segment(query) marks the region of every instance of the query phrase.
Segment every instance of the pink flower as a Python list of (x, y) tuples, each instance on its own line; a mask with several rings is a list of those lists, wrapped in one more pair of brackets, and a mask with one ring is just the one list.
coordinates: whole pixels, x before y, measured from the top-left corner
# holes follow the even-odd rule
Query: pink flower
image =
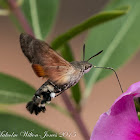
[(128, 90), (119, 97), (107, 112), (102, 114), (99, 119), (92, 133), (90, 140), (140, 140), (140, 121), (137, 114), (134, 102), (134, 98), (136, 98), (140, 97), (140, 82), (137, 82), (130, 86)]

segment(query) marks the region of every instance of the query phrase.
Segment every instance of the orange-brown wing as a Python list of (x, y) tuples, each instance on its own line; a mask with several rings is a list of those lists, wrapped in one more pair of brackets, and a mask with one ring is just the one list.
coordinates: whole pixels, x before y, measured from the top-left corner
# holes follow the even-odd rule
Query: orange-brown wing
[[(37, 75), (37, 76), (41, 77), (45, 77), (50, 79), (55, 82), (59, 80), (58, 79), (60, 80), (60, 78), (69, 79), (65, 76), (67, 76), (67, 74), (74, 70), (73, 66), (68, 62), (64, 59), (62, 57), (49, 47), (49, 45), (43, 41), (36, 39), (29, 35), (25, 33), (22, 33), (20, 36), (20, 42), (22, 50), (25, 55), (32, 64), (32, 67), (34, 71)], [(61, 81), (65, 81), (67, 80), (63, 80)], [(65, 77), (67, 78), (64, 78)]]
[(22, 33), (20, 36), (20, 42), (21, 48), (23, 52), (28, 59), (32, 64), (40, 64), (42, 66), (71, 66), (71, 64), (64, 59), (62, 57), (49, 47), (49, 45), (43, 41), (36, 39), (29, 35), (25, 33)]
[(72, 66), (68, 68), (64, 66), (54, 66), (50, 67), (46, 67), (45, 70), (48, 75), (47, 76), (50, 80), (55, 81), (56, 84), (61, 85), (65, 84), (70, 82), (72, 74), (73, 75), (75, 71), (76, 70), (72, 67), (74, 66)]

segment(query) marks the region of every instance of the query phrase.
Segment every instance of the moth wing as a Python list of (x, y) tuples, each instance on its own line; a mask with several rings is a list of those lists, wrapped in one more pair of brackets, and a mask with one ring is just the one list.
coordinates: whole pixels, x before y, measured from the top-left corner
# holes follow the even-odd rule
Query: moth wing
[(45, 66), (71, 66), (71, 64), (67, 61), (64, 59), (58, 54), (53, 50), (52, 49), (46, 42), (33, 38), (32, 36), (25, 33), (22, 33), (20, 36), (20, 42), (21, 48), (24, 54), (32, 64), (38, 64), (44, 67)]
[[(62, 84), (65, 80), (65, 82), (70, 78), (68, 78), (70, 73), (74, 72), (75, 69), (74, 68), (69, 62), (64, 59), (52, 49), (51, 48), (48, 44), (43, 41), (36, 39), (29, 35), (25, 33), (22, 33), (20, 36), (20, 42), (21, 48), (24, 54), (32, 64), (32, 67), (37, 76), (41, 77), (45, 77), (50, 79), (55, 82), (60, 83), (62, 83), (59, 81), (63, 81)], [(64, 80), (62, 80), (63, 78)]]
[(72, 66), (68, 68), (69, 67), (63, 66), (54, 66), (50, 67), (46, 67), (45, 70), (47, 75), (48, 73), (47, 77), (49, 77), (49, 79), (53, 81), (57, 84), (59, 85), (63, 85), (70, 82), (72, 76), (75, 72), (75, 68)]
[(38, 64), (32, 64), (32, 67), (35, 73), (38, 77), (45, 77), (46, 75), (44, 68), (40, 65)]

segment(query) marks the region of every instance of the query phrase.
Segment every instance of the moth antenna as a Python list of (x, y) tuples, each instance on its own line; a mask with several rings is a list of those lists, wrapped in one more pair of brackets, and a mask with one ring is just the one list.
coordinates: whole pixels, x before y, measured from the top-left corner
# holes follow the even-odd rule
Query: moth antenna
[(95, 68), (100, 68), (112, 70), (115, 74), (119, 84), (120, 88), (123, 94), (123, 90), (118, 76), (116, 72), (113, 68), (109, 67), (102, 67), (92, 66)]
[(85, 59), (85, 43), (83, 46), (83, 62)]
[(86, 61), (88, 61), (94, 57), (98, 55), (104, 51), (102, 49), (101, 51), (91, 57)]

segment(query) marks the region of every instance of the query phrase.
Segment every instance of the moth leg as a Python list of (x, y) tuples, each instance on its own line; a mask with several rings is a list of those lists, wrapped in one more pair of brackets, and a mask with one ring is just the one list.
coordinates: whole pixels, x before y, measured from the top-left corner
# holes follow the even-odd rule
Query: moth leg
[(54, 97), (56, 97), (62, 94), (65, 90), (69, 88), (69, 85), (67, 84), (64, 85), (59, 87), (61, 90), (61, 92), (57, 92), (59, 93)]
[(52, 82), (50, 81), (48, 82), (54, 87), (55, 91), (55, 93), (59, 93), (61, 90), (61, 88)]
[[(62, 91), (62, 87), (57, 85), (50, 81), (49, 82), (52, 87), (53, 85), (53, 90), (48, 90), (52, 93), (50, 93), (50, 97), (52, 98), (56, 97), (56, 94), (61, 92)], [(50, 87), (49, 86), (49, 88), (50, 88)]]

